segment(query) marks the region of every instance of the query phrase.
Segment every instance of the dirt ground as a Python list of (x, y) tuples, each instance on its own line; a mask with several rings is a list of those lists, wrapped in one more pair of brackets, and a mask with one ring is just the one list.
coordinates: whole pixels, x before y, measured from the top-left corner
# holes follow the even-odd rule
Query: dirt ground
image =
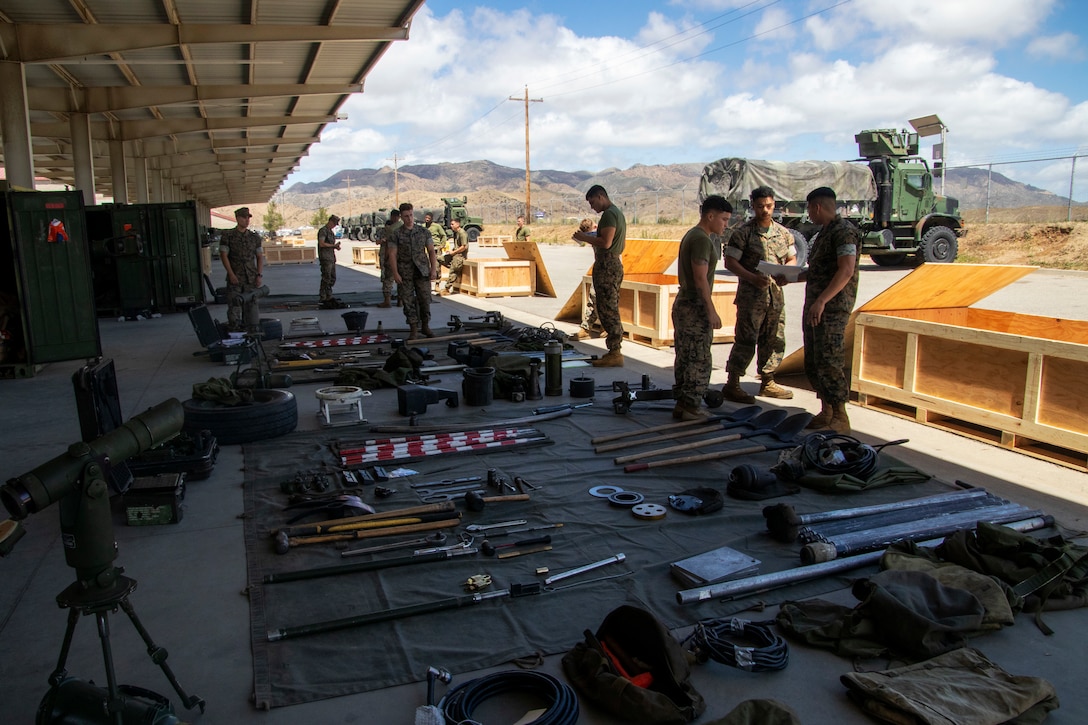
[[(985, 210), (970, 210), (964, 214), (968, 233), (960, 239), (957, 262), (980, 264), (1025, 264), (1057, 269), (1088, 270), (1088, 206), (1073, 207), (1073, 221), (1066, 222), (1067, 211), (1066, 207), (1032, 207), (1013, 209), (991, 209), (987, 223)], [(544, 244), (566, 243), (576, 228), (575, 224), (538, 223), (531, 225), (533, 240)], [(680, 239), (691, 225), (630, 225), (627, 234), (632, 238), (665, 239)], [(488, 225), (487, 234), (514, 234), (515, 224), (503, 225)]]

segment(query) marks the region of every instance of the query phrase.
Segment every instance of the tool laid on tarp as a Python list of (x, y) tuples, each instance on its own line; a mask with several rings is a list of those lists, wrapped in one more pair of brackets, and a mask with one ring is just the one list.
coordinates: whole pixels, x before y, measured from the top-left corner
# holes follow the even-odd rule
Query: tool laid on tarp
[[(760, 406), (748, 406), (723, 416), (713, 416), (700, 421), (685, 422), (681, 424), (671, 424), (622, 434), (618, 436), (608, 436), (593, 439), (596, 453), (604, 453), (645, 444), (659, 442), (692, 435), (700, 435), (707, 432), (728, 429), (749, 424), (748, 421), (763, 412)], [(635, 440), (629, 438), (669, 429), (671, 432)], [(693, 427), (688, 423), (705, 423), (706, 431), (702, 425)], [(613, 440), (622, 440), (618, 444)]]
[(489, 452), (493, 449), (513, 447), (524, 447), (549, 444), (553, 441), (535, 428), (518, 428), (504, 430), (490, 429), (434, 434), (430, 436), (421, 436), (419, 440), (396, 443), (391, 439), (376, 443), (345, 447), (341, 445), (338, 452), (345, 467), (364, 466), (380, 462), (409, 462), (434, 456), (473, 452), (480, 453)]
[[(753, 428), (749, 433), (734, 433), (729, 435), (674, 445), (664, 448), (616, 457), (613, 462), (617, 465), (655, 456), (750, 438), (763, 434), (775, 434), (779, 426), (783, 424), (789, 414), (783, 409), (776, 409), (762, 413), (750, 421), (739, 424), (739, 426)], [(715, 431), (699, 430), (699, 434)]]
[(493, 329), (498, 330), (502, 329), (505, 323), (502, 313), (498, 311), (487, 311), (483, 315), (471, 316), (463, 319), (458, 315), (451, 314), (449, 322), (447, 324), (451, 331), (455, 331), (463, 329)]
[[(641, 389), (632, 389), (627, 382), (621, 382), (616, 385), (620, 394), (612, 400), (614, 412), (618, 414), (626, 414), (630, 409), (632, 404), (637, 401), (649, 401), (674, 400), (674, 391), (670, 388), (645, 390)], [(724, 402), (724, 397), (720, 389), (708, 389), (702, 398), (708, 408), (714, 409), (720, 407)]]

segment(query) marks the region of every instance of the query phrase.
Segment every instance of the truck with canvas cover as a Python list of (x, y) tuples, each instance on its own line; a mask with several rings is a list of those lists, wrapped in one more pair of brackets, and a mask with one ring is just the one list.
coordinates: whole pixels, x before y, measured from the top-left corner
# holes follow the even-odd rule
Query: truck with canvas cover
[[(952, 262), (956, 258), (959, 237), (966, 233), (955, 199), (934, 194), (932, 173), (926, 161), (918, 155), (918, 135), (904, 131), (879, 129), (863, 131), (855, 136), (862, 159), (852, 162), (807, 161), (788, 162), (725, 158), (706, 165), (700, 182), (699, 201), (712, 194), (724, 195), (738, 210), (748, 211), (750, 191), (759, 186), (770, 186), (776, 193), (776, 215), (783, 224), (809, 238), (816, 228), (807, 219), (805, 198), (812, 189), (827, 185), (835, 190), (841, 215), (859, 226), (863, 234), (862, 253), (869, 254), (876, 265), (887, 266), (902, 264), (910, 254), (925, 262)], [(746, 215), (737, 213), (734, 218), (742, 222)]]

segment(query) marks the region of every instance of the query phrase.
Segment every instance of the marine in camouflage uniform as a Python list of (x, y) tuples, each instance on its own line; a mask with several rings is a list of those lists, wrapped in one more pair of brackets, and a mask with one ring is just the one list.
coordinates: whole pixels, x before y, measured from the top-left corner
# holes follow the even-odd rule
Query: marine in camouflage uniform
[[(244, 331), (256, 332), (260, 330), (258, 298), (267, 294), (267, 288), (263, 286), (263, 266), (264, 262), (262, 238), (258, 233), (248, 228), (251, 215), (247, 207), (242, 207), (234, 212), (239, 225), (222, 233), (219, 248), (220, 258), (227, 272), (227, 326), (229, 331), (239, 332)], [(235, 283), (230, 282), (233, 275)]]
[(445, 294), (453, 292), (454, 287), (460, 280), (463, 270), (464, 262), (468, 255), (468, 236), (466, 231), (460, 227), (460, 223), (456, 219), (451, 222), (453, 229), (453, 250), (448, 254), (449, 260), (441, 262), (443, 266), (448, 266), (450, 270), (445, 283)]
[(383, 302), (377, 306), (387, 308), (391, 306), (391, 298), (395, 283), (392, 265), (389, 264), (387, 257), (389, 240), (396, 231), (403, 226), (400, 216), (399, 210), (395, 210), (396, 214), (391, 216), (379, 232), (379, 246), (378, 255)]
[(399, 276), (398, 293), (406, 322), (411, 330), (410, 339), (420, 330), (427, 336), (433, 335), (429, 328), (432, 280), (437, 279), (437, 261), (431, 233), (422, 226), (411, 224), (411, 206), (402, 205), (402, 218), (404, 225), (397, 230), (387, 242), (390, 256), (395, 255), (397, 272)]
[(320, 228), (317, 233), (318, 258), (320, 267), (321, 279), (319, 293), (319, 300), (323, 302), (333, 299), (332, 290), (336, 282), (336, 251), (339, 245), (332, 227), (341, 220), (334, 215), (329, 218), (328, 223)]
[(707, 198), (701, 208), (700, 223), (686, 233), (681, 241), (677, 266), (679, 289), (672, 308), (675, 358), (674, 367), (674, 393), (677, 402), (673, 412), (675, 418), (690, 420), (708, 416), (702, 405), (712, 372), (712, 349), (714, 330), (722, 327), (722, 322), (714, 306), (712, 293), (715, 273), (719, 257), (719, 245), (710, 235), (722, 233), (733, 209), (720, 195)]
[[(805, 371), (818, 396), (823, 402), (833, 405), (847, 402), (849, 398), (849, 382), (845, 373), (845, 329), (856, 300), (859, 277), (859, 262), (860, 234), (857, 228), (836, 215), (833, 221), (823, 227), (810, 242), (804, 309), (805, 313), (804, 335)], [(813, 302), (829, 285), (837, 269), (839, 256), (854, 255), (854, 273), (844, 288), (827, 302), (819, 325), (808, 324), (808, 314)]]
[[(727, 372), (738, 379), (745, 374), (754, 355), (757, 360), (758, 372), (768, 388), (783, 358), (785, 347), (785, 315), (783, 290), (773, 278), (769, 278), (766, 287), (760, 287), (738, 274), (738, 287), (734, 303), (737, 308), (735, 338), (726, 366)], [(747, 273), (758, 274), (757, 266), (760, 260), (776, 264), (787, 264), (795, 258), (794, 239), (788, 229), (774, 221), (764, 230), (756, 218), (746, 222), (731, 234), (724, 250), (724, 256), (738, 261)], [(781, 396), (793, 396), (783, 389)]]
[(585, 195), (592, 209), (601, 214), (596, 236), (580, 231), (574, 233), (571, 239), (593, 245), (595, 254), (592, 276), (597, 314), (606, 334), (607, 354), (591, 363), (597, 367), (623, 366), (622, 348), (623, 330), (619, 309), (620, 289), (624, 273), (622, 259), (626, 235), (626, 221), (622, 212), (609, 198), (604, 188), (595, 184)]

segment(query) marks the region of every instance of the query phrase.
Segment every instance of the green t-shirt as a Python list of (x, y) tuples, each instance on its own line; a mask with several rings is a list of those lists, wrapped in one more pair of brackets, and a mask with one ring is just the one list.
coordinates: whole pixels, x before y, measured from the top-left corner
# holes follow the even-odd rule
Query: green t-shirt
[(619, 257), (623, 252), (625, 247), (626, 233), (626, 222), (622, 212), (614, 202), (603, 211), (598, 224), (598, 237), (604, 228), (612, 228), (616, 229), (610, 249), (597, 251), (600, 253), (607, 253)]
[(440, 247), (447, 237), (443, 226), (434, 220), (426, 229), (431, 233), (432, 239), (436, 249)]
[(517, 228), (515, 235), (515, 241), (521, 242), (528, 241), (530, 236), (530, 231), (528, 227), (523, 225), (523, 226)]
[(678, 257), (677, 272), (680, 289), (677, 296), (686, 300), (700, 300), (701, 298), (695, 284), (691, 265), (692, 261), (704, 261), (708, 263), (707, 278), (709, 286), (713, 290), (716, 269), (719, 258), (719, 245), (713, 242), (705, 230), (697, 226), (689, 230), (684, 236), (681, 241)]

